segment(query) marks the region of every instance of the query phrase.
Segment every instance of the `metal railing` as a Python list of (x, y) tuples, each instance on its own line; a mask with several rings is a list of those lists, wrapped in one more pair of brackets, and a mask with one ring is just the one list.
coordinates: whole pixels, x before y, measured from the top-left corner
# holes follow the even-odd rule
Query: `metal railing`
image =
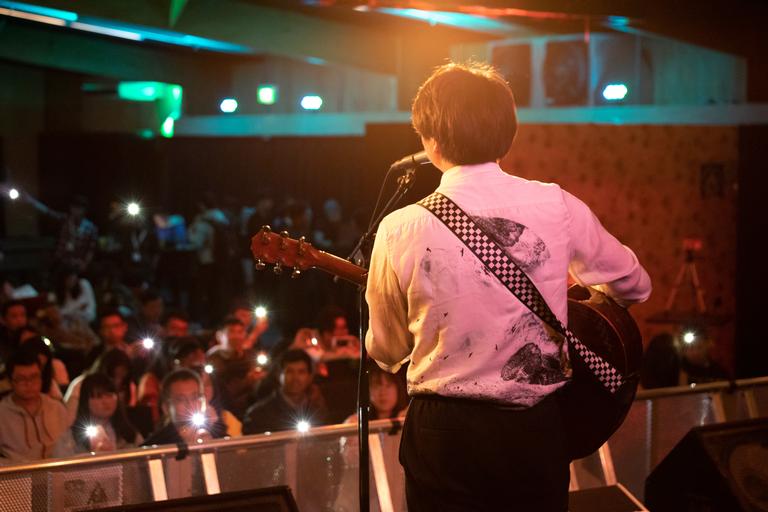
[[(311, 429), (307, 434), (293, 431), (210, 441), (188, 446), (170, 445), (0, 467), (0, 511), (47, 511), (64, 512), (258, 488), (285, 484), (291, 488), (301, 511), (355, 511), (358, 507), (357, 425), (334, 425)], [(571, 489), (580, 489), (620, 482), (642, 500), (644, 479), (690, 428), (701, 425), (768, 415), (768, 377), (639, 392), (625, 423), (600, 450), (591, 456), (574, 462), (571, 467)], [(397, 459), (401, 425), (397, 420), (378, 420), (370, 425), (371, 511), (405, 511), (404, 477)]]

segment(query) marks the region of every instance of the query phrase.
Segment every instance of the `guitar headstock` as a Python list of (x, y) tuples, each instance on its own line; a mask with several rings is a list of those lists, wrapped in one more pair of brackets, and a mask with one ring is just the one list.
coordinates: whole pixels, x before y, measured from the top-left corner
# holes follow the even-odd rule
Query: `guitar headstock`
[(290, 238), (286, 231), (281, 232), (280, 234), (273, 232), (269, 226), (263, 226), (259, 232), (251, 238), (251, 251), (256, 263), (256, 269), (260, 270), (265, 268), (267, 264), (274, 264), (273, 272), (278, 275), (283, 273), (284, 268), (290, 269), (292, 279), (300, 276), (302, 272), (318, 264), (320, 252), (302, 237), (298, 240)]

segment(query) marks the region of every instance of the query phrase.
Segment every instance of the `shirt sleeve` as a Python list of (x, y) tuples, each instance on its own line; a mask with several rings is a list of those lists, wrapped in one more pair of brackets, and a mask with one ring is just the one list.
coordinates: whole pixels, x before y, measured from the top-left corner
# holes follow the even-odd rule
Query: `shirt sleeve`
[(563, 191), (564, 198), (570, 217), (568, 227), (571, 246), (571, 260), (569, 271), (576, 281), (585, 286), (594, 287), (605, 293), (622, 305), (626, 306), (647, 300), (650, 295), (652, 288), (650, 277), (641, 265), (633, 251), (622, 244), (606, 230), (588, 206), (571, 194)]
[(408, 329), (407, 312), (407, 301), (391, 262), (391, 256), (387, 239), (388, 235), (385, 222), (381, 223), (376, 236), (372, 253), (367, 283), (366, 298), (369, 308), (369, 328), (366, 335), (365, 343), (369, 354), (382, 369), (394, 373), (408, 360), (413, 348), (413, 337)]

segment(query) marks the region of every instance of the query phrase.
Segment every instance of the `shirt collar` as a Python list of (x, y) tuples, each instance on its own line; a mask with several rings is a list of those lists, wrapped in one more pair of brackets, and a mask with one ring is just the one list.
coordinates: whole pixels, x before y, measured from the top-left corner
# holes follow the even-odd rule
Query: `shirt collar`
[(440, 185), (444, 186), (453, 184), (482, 175), (490, 175), (504, 172), (496, 162), (486, 162), (488, 163), (469, 165), (461, 165), (453, 167), (445, 171), (441, 179)]

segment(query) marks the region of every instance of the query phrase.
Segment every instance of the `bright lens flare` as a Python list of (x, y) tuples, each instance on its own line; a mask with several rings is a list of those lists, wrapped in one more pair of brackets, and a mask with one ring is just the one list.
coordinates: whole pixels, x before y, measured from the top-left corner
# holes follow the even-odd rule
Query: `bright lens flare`
[(265, 318), (267, 315), (267, 311), (265, 307), (263, 306), (259, 306), (254, 309), (254, 313), (257, 318)]
[(309, 422), (305, 420), (300, 420), (297, 424), (296, 429), (297, 427), (298, 432), (303, 433), (304, 433), (308, 432), (311, 426)]
[(203, 413), (199, 412), (192, 414), (192, 418), (191, 421), (194, 426), (199, 427), (203, 426), (205, 423), (205, 417)]
[(263, 353), (259, 353), (256, 358), (257, 363), (262, 366), (266, 365), (269, 361), (269, 359), (267, 355)]
[(147, 337), (142, 340), (142, 344), (145, 349), (150, 350), (155, 346), (155, 341), (151, 338)]
[(9, 197), (11, 200), (15, 200), (19, 198), (20, 196), (20, 194), (18, 190), (14, 188), (11, 188), (8, 192)]
[(205, 373), (210, 374), (214, 373), (214, 369), (213, 365), (209, 364), (204, 365), (204, 369)]
[(140, 214), (141, 210), (140, 206), (137, 202), (132, 202), (127, 205), (126, 210), (127, 208), (127, 213), (131, 216), (136, 216)]
[(689, 332), (684, 333), (683, 338), (684, 343), (688, 344), (692, 344), (695, 340), (696, 338), (695, 333), (689, 331)]
[(312, 337), (311, 339), (311, 343), (313, 346), (317, 346), (318, 344), (318, 339), (316, 337)]
[(93, 425), (88, 425), (90, 426), (86, 426), (85, 431), (86, 436), (90, 438), (92, 438), (96, 436), (98, 432), (98, 431), (97, 427)]

